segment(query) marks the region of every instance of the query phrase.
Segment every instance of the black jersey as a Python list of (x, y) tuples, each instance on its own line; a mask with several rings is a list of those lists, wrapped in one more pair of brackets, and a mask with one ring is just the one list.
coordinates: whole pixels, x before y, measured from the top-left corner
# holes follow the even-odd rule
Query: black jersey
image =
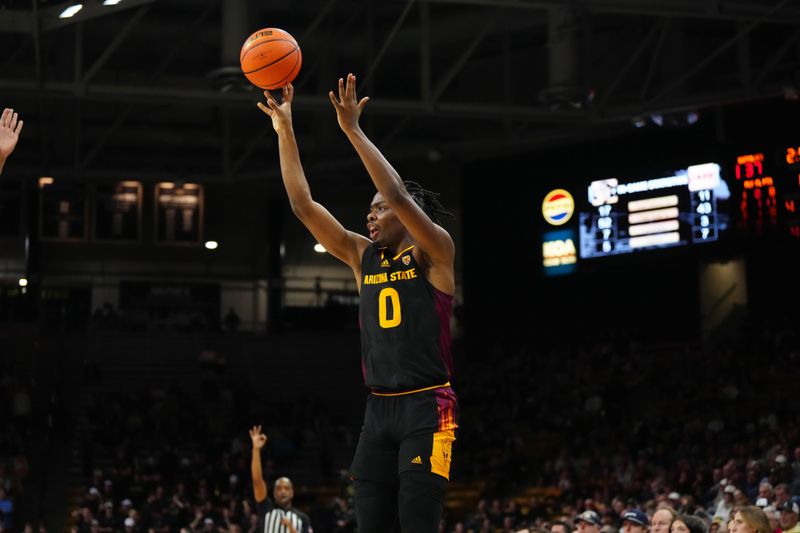
[(362, 369), (367, 387), (378, 392), (402, 392), (443, 385), (451, 379), (452, 371), (450, 324), (453, 297), (434, 288), (415, 261), (412, 252), (413, 246), (393, 256), (386, 256), (386, 248), (378, 248), (373, 242), (366, 248), (361, 261), (360, 323), (362, 351)]

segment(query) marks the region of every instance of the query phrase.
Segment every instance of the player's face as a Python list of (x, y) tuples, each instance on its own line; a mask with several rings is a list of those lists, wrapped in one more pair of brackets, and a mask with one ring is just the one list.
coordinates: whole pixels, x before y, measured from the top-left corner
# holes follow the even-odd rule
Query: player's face
[(383, 198), (380, 193), (376, 193), (371, 204), (367, 217), (367, 227), (369, 238), (374, 242), (383, 246), (389, 246), (397, 237), (397, 233), (398, 227), (402, 227), (394, 212), (389, 205)]

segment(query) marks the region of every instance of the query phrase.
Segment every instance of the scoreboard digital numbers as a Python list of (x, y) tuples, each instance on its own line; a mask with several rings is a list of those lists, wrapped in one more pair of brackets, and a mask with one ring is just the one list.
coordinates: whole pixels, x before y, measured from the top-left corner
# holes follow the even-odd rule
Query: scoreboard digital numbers
[(730, 192), (720, 173), (720, 166), (715, 163), (703, 163), (680, 169), (666, 176), (625, 181), (615, 178), (592, 181), (588, 187), (588, 208), (581, 211), (579, 217), (580, 257), (585, 259), (603, 257), (657, 248), (672, 247), (716, 241), (728, 223), (728, 215), (718, 210), (718, 200), (728, 200)]
[(738, 201), (737, 224), (739, 232), (743, 235), (761, 239), (787, 238), (795, 242), (800, 240), (800, 147), (789, 146), (782, 151), (773, 152), (773, 157), (765, 157), (765, 152), (758, 152), (738, 155), (735, 160), (734, 171), (735, 194)]

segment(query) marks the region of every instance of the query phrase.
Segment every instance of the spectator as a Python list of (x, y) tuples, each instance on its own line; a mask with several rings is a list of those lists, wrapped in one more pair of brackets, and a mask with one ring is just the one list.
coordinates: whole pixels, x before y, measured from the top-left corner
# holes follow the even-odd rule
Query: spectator
[(700, 518), (695, 516), (682, 514), (675, 518), (670, 527), (670, 533), (707, 533), (707, 528), (705, 522)]
[[(800, 478), (800, 446), (794, 448), (793, 454), (794, 458), (791, 464), (792, 474), (796, 483)], [(797, 490), (794, 491), (797, 492)]]
[(0, 531), (12, 531), (14, 506), (13, 502), (9, 497), (5, 489), (0, 485), (0, 525), (2, 525), (2, 529)]
[(737, 490), (730, 482), (723, 488), (723, 499), (718, 504), (713, 515), (721, 517), (723, 521), (728, 522), (731, 511), (735, 505), (734, 500), (734, 494)]
[(682, 510), (681, 494), (675, 491), (669, 493), (667, 497), (669, 505), (678, 511), (678, 510)]
[(762, 481), (759, 485), (758, 491), (756, 499), (763, 498), (767, 500), (768, 504), (772, 504), (774, 497), (774, 493), (773, 486), (767, 481)]
[(595, 511), (591, 510), (587, 510), (576, 517), (575, 521), (577, 526), (578, 533), (599, 533), (602, 526), (602, 521), (600, 515)]
[(550, 533), (571, 533), (572, 529), (570, 525), (566, 522), (562, 520), (555, 520), (551, 525), (550, 529)]
[(650, 521), (645, 512), (639, 509), (632, 509), (625, 511), (622, 515), (622, 533), (647, 533), (649, 529)]
[(238, 330), (241, 322), (240, 318), (233, 307), (230, 307), (224, 319), (224, 324), (227, 330), (232, 333)]
[(742, 490), (736, 489), (733, 494), (734, 503), (734, 507), (744, 507), (749, 505), (752, 503), (747, 496)]
[(775, 486), (774, 492), (773, 507), (780, 511), (783, 505), (790, 500), (791, 496), (790, 491), (788, 484), (784, 483), (780, 483)]
[(786, 501), (777, 509), (780, 513), (780, 524), (784, 533), (800, 533), (800, 526), (798, 523), (798, 517), (800, 513), (800, 507), (797, 503), (790, 501)]
[(677, 516), (677, 513), (670, 505), (664, 504), (655, 511), (651, 519), (651, 533), (669, 533), (671, 525), (674, 520)]
[(737, 509), (734, 513), (729, 533), (771, 533), (771, 528), (767, 516), (760, 508), (753, 506), (744, 506)]
[(780, 522), (780, 513), (769, 505), (763, 509), (768, 520), (770, 525), (770, 531), (773, 533), (782, 533)]

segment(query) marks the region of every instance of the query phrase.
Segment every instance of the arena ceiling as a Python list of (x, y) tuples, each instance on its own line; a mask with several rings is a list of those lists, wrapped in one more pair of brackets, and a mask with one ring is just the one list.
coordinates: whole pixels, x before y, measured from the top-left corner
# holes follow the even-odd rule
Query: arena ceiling
[(260, 95), (240, 74), (237, 55), (245, 37), (259, 28), (275, 26), (295, 35), (303, 52), (303, 67), (296, 81), (294, 119), (305, 165), (331, 173), (355, 163), (352, 150), (339, 131), (327, 94), (338, 78), (352, 71), (360, 77), (360, 94), (372, 97), (361, 124), (392, 160), (461, 160), (610, 135), (645, 123), (679, 124), (709, 115), (715, 108), (741, 102), (797, 97), (800, 50), (800, 0), (777, 0), (123, 0), (107, 7), (102, 0), (84, 0), (84, 8), (70, 19), (57, 18), (71, 0), (0, 0), (0, 106), (14, 106), (25, 118), (24, 136), (9, 172), (91, 179), (187, 177), (231, 181), (277, 177), (276, 144), (268, 119), (254, 106)]

